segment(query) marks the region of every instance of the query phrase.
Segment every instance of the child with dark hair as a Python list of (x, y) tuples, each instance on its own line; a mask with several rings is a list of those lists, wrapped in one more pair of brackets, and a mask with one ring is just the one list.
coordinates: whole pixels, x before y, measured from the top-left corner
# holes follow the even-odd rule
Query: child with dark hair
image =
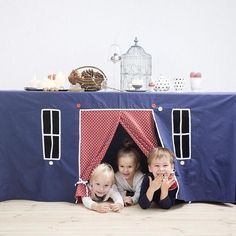
[(115, 174), (115, 178), (117, 187), (123, 198), (124, 204), (126, 206), (130, 206), (136, 204), (137, 204), (139, 197), (141, 185), (143, 178), (144, 174), (139, 170), (140, 165), (139, 154), (137, 150), (133, 147), (133, 143), (127, 140), (124, 144), (124, 148), (120, 149), (117, 155), (117, 160), (118, 170)]

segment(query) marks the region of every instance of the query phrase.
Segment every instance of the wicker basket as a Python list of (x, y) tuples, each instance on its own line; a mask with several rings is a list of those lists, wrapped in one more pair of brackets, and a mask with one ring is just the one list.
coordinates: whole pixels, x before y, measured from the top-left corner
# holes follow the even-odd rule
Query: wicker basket
[(97, 91), (101, 89), (102, 87), (102, 83), (106, 81), (106, 77), (103, 71), (96, 67), (92, 66), (84, 66), (76, 69), (71, 72), (68, 78), (69, 82), (73, 85), (75, 85), (78, 83), (81, 87), (83, 89), (86, 91)]

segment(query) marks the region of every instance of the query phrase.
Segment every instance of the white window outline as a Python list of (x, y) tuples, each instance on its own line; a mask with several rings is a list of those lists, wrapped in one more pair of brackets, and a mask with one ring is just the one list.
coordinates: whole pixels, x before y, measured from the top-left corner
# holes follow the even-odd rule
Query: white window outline
[[(41, 121), (42, 139), (43, 155), (43, 159), (46, 160), (60, 160), (61, 158), (61, 111), (57, 109), (42, 109), (41, 112)], [(45, 111), (50, 112), (50, 134), (45, 134), (44, 131), (44, 126), (43, 115)], [(44, 137), (46, 136), (51, 137), (51, 143), (50, 158), (48, 158), (45, 156), (45, 152)], [(53, 134), (53, 121), (52, 116), (53, 112), (57, 112), (58, 116), (58, 134)], [(54, 137), (58, 137), (58, 157), (54, 157), (52, 156), (53, 152), (53, 139)]]
[[(180, 138), (180, 157), (175, 156), (177, 160), (184, 160), (191, 159), (191, 110), (187, 108), (175, 108), (173, 109), (172, 110), (172, 114), (171, 118), (172, 122), (172, 137), (173, 149), (176, 156), (175, 142), (174, 139), (175, 136), (179, 136)], [(189, 132), (183, 133), (182, 130), (182, 113), (183, 111), (187, 111), (188, 112), (189, 126)], [(183, 157), (183, 153), (182, 138), (184, 136), (189, 136), (189, 157)], [(174, 130), (174, 111), (179, 111), (180, 113), (180, 125), (179, 129), (180, 131), (179, 133), (175, 133)]]

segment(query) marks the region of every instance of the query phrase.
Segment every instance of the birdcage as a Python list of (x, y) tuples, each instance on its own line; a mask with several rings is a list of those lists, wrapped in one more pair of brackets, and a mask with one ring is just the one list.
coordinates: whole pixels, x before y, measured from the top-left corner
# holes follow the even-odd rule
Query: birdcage
[(126, 54), (121, 55), (121, 69), (120, 88), (121, 90), (132, 91), (140, 91), (147, 90), (148, 88), (148, 83), (149, 83), (151, 79), (152, 69), (152, 58), (150, 54), (147, 54), (141, 46), (137, 45), (138, 41), (136, 36), (134, 41), (135, 43), (134, 45), (130, 47)]

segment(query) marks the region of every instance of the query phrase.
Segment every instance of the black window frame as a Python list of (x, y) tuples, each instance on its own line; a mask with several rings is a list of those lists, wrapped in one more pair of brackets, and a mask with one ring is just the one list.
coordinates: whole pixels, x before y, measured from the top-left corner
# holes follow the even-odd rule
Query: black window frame
[(177, 160), (186, 160), (191, 159), (191, 110), (188, 108), (176, 108), (172, 109), (172, 118), (171, 116), (172, 124), (172, 137), (173, 149)]
[(42, 109), (41, 112), (41, 120), (42, 138), (43, 158), (45, 160), (51, 161), (54, 160), (60, 160), (61, 158), (61, 111), (57, 109)]

